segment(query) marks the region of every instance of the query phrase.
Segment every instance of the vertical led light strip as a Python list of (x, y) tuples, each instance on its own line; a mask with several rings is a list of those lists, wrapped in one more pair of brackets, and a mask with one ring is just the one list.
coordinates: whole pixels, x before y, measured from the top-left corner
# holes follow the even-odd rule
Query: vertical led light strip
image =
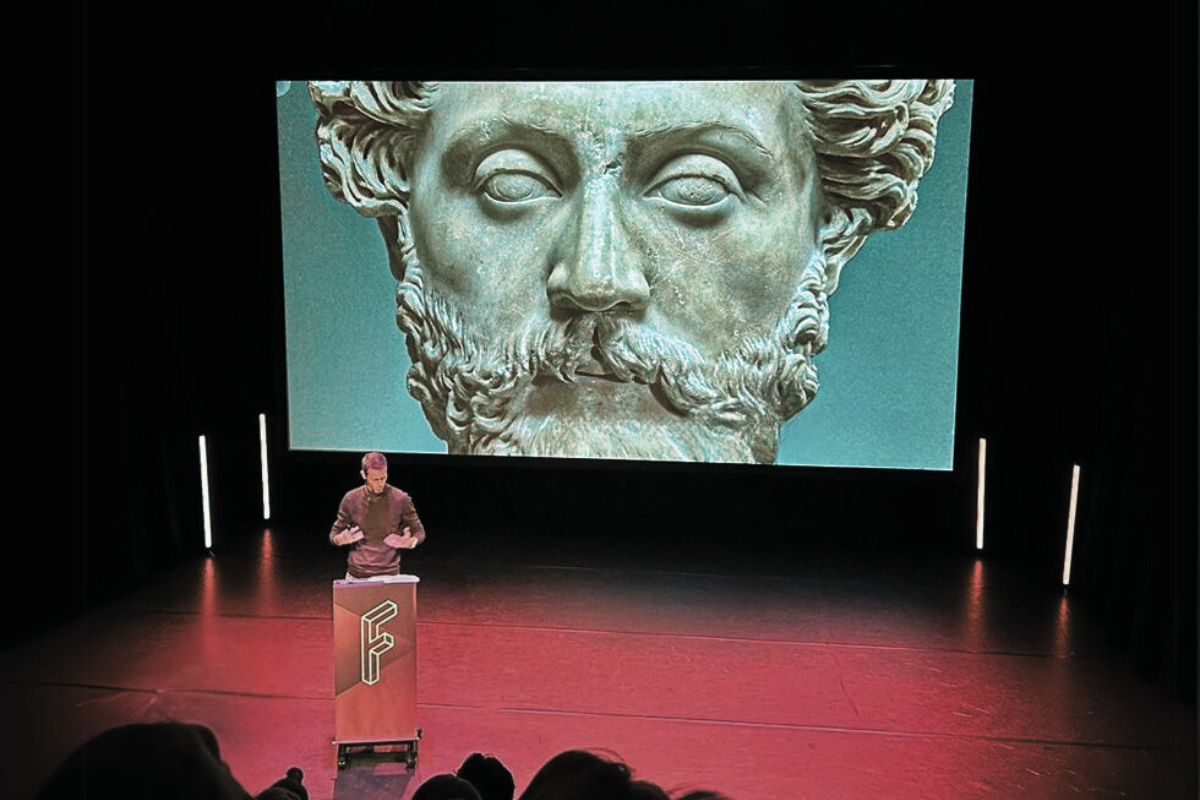
[(979, 441), (978, 466), (977, 513), (976, 548), (982, 551), (984, 544), (984, 516), (986, 469), (986, 439), (982, 437)]
[(205, 548), (212, 549), (212, 537), (209, 488), (206, 437), (202, 434), (199, 439), (200, 470), (204, 526)]
[(263, 521), (270, 520), (270, 503), (269, 480), (267, 456), (267, 434), (265, 414), (259, 414), (260, 451), (261, 473), (263, 510)]
[(1064, 565), (1062, 582), (1064, 586), (1069, 585), (1072, 558), (1077, 499), (1080, 470), (1079, 465), (1074, 465), (1070, 498)]

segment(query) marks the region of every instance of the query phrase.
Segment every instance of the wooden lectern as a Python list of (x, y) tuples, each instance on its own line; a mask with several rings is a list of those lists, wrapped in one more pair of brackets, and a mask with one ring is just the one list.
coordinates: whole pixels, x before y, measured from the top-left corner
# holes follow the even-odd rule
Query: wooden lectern
[(338, 748), (338, 767), (345, 768), (351, 753), (374, 753), (377, 746), (395, 747), (397, 761), (402, 756), (409, 768), (415, 767), (421, 734), (416, 718), (416, 589), (419, 579), (409, 574), (364, 580), (338, 580), (333, 582), (333, 608), (335, 651), (335, 742)]

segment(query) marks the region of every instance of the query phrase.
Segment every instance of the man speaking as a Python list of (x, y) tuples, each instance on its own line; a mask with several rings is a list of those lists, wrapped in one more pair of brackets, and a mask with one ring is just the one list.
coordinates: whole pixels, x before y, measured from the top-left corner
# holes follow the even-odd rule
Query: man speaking
[(364, 580), (379, 576), (391, 576), (400, 574), (400, 556), (402, 550), (410, 550), (425, 539), (425, 532), (409, 495), (387, 483), (387, 460), (380, 452), (370, 452), (363, 457), (361, 468), (364, 485), (347, 492), (341, 502), (330, 535), (331, 543), (338, 546), (349, 546), (347, 580)]

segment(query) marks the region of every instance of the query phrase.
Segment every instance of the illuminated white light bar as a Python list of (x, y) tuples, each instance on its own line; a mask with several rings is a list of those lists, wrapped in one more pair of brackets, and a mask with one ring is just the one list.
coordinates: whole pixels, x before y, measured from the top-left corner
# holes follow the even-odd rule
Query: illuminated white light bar
[(984, 515), (985, 493), (986, 463), (986, 438), (979, 439), (978, 466), (977, 513), (976, 546), (978, 550), (982, 550), (984, 545)]
[(202, 434), (199, 438), (199, 449), (204, 527), (205, 548), (212, 549), (212, 536), (210, 506), (208, 474), (208, 465), (206, 443), (206, 437)]
[(261, 474), (263, 509), (263, 520), (270, 520), (270, 504), (269, 481), (267, 454), (267, 434), (265, 414), (259, 414), (260, 451)]
[(1062, 582), (1064, 586), (1069, 586), (1072, 557), (1077, 498), (1080, 473), (1080, 465), (1074, 465), (1070, 498), (1064, 566)]

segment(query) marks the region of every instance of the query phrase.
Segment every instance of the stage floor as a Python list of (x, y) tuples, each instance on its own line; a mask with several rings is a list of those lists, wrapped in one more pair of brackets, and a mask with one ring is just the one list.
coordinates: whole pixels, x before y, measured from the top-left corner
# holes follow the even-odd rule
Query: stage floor
[(589, 551), (544, 547), (518, 558), (476, 547), (457, 554), (447, 541), (407, 557), (404, 571), (418, 575), (418, 713), (424, 735), (415, 771), (390, 762), (335, 764), (331, 582), (344, 574), (344, 558), (318, 535), (277, 530), (248, 534), (243, 545), (167, 573), (140, 591), (0, 653), (0, 703), (5, 731), (4, 796), (24, 800), (74, 747), (95, 733), (126, 722), (172, 720), (205, 724), (215, 731), (234, 775), (254, 794), (295, 765), (303, 768), (312, 800), (406, 798), (430, 775), (452, 771), (474, 750), (496, 755), (513, 771), (519, 793), (543, 762), (566, 748), (599, 748), (621, 757), (642, 777), (672, 790), (686, 786), (719, 790), (734, 800), (876, 800), (880, 798), (1195, 798), (1195, 716), (1131, 674), (1072, 596), (991, 560), (957, 556), (817, 558), (799, 563), (681, 553), (645, 559), (616, 543), (593, 543)]

